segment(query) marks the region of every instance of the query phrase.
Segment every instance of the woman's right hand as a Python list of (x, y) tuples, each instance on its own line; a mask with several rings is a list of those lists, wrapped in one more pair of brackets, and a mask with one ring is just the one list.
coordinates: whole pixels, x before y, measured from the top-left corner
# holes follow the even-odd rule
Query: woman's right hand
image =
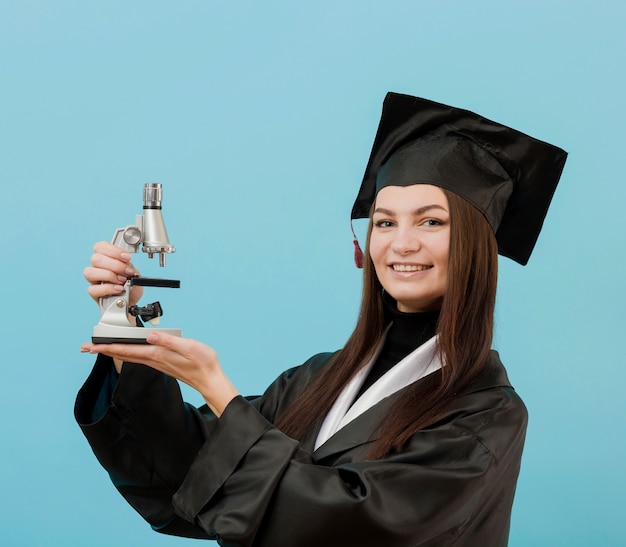
[[(83, 273), (85, 278), (89, 283), (88, 293), (97, 303), (99, 298), (121, 294), (124, 289), (124, 284), (131, 276), (140, 274), (138, 270), (132, 265), (130, 253), (110, 243), (102, 241), (95, 244), (93, 249), (94, 253), (91, 258), (91, 265), (85, 268)], [(130, 291), (129, 306), (136, 305), (143, 293), (143, 288), (139, 286), (133, 286)]]

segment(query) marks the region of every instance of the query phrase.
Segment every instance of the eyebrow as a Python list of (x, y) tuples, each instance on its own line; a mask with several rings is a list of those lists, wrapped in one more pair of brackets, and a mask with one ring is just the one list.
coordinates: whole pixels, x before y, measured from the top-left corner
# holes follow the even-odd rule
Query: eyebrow
[[(431, 205), (426, 205), (417, 209), (413, 211), (413, 215), (417, 216), (425, 213), (432, 209), (439, 209), (445, 212), (449, 212), (444, 207), (438, 204), (429, 204)], [(380, 213), (392, 216), (396, 214), (394, 211), (385, 208), (377, 207), (374, 211), (374, 213)]]

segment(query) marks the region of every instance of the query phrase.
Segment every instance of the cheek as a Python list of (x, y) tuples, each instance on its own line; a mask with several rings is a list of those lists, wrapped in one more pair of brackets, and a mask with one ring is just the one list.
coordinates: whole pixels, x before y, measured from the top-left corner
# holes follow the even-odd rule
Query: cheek
[(438, 255), (439, 268), (441, 273), (441, 281), (447, 290), (448, 282), (448, 274), (449, 252), (449, 247), (447, 244), (443, 247)]
[(372, 235), (369, 242), (369, 254), (372, 261), (377, 271), (378, 271), (379, 265), (386, 264), (385, 257), (385, 248), (384, 241), (382, 241), (380, 237), (375, 237)]
[(448, 249), (444, 249), (438, 256), (438, 262), (439, 260), (441, 266), (446, 266), (446, 270), (448, 264), (449, 256)]
[(380, 254), (380, 247), (378, 239), (372, 234), (368, 243), (368, 251), (371, 259), (375, 263), (377, 258)]
[(442, 234), (443, 238), (442, 236), (438, 241), (433, 242), (432, 250), (435, 258), (441, 265), (445, 265), (447, 266), (449, 254), (449, 234)]

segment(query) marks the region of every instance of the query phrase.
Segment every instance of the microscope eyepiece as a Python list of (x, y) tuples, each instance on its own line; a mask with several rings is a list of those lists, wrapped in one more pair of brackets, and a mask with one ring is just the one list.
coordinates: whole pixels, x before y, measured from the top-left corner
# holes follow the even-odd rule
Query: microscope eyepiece
[(148, 253), (148, 258), (152, 258), (155, 254), (159, 254), (159, 260), (160, 266), (165, 266), (165, 253), (170, 253), (175, 251), (175, 247), (170, 244), (161, 211), (162, 207), (162, 185), (159, 183), (146, 183), (144, 186), (144, 221), (144, 234), (142, 251)]
[(145, 183), (144, 186), (144, 209), (161, 209), (162, 195), (162, 185), (159, 183)]

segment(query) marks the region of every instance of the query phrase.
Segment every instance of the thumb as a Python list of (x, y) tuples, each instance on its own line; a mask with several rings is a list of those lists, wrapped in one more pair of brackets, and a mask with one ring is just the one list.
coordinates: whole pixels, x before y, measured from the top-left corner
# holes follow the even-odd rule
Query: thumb
[(181, 343), (181, 338), (164, 332), (159, 332), (151, 331), (146, 337), (147, 342), (152, 345), (156, 345), (172, 349), (175, 349)]

